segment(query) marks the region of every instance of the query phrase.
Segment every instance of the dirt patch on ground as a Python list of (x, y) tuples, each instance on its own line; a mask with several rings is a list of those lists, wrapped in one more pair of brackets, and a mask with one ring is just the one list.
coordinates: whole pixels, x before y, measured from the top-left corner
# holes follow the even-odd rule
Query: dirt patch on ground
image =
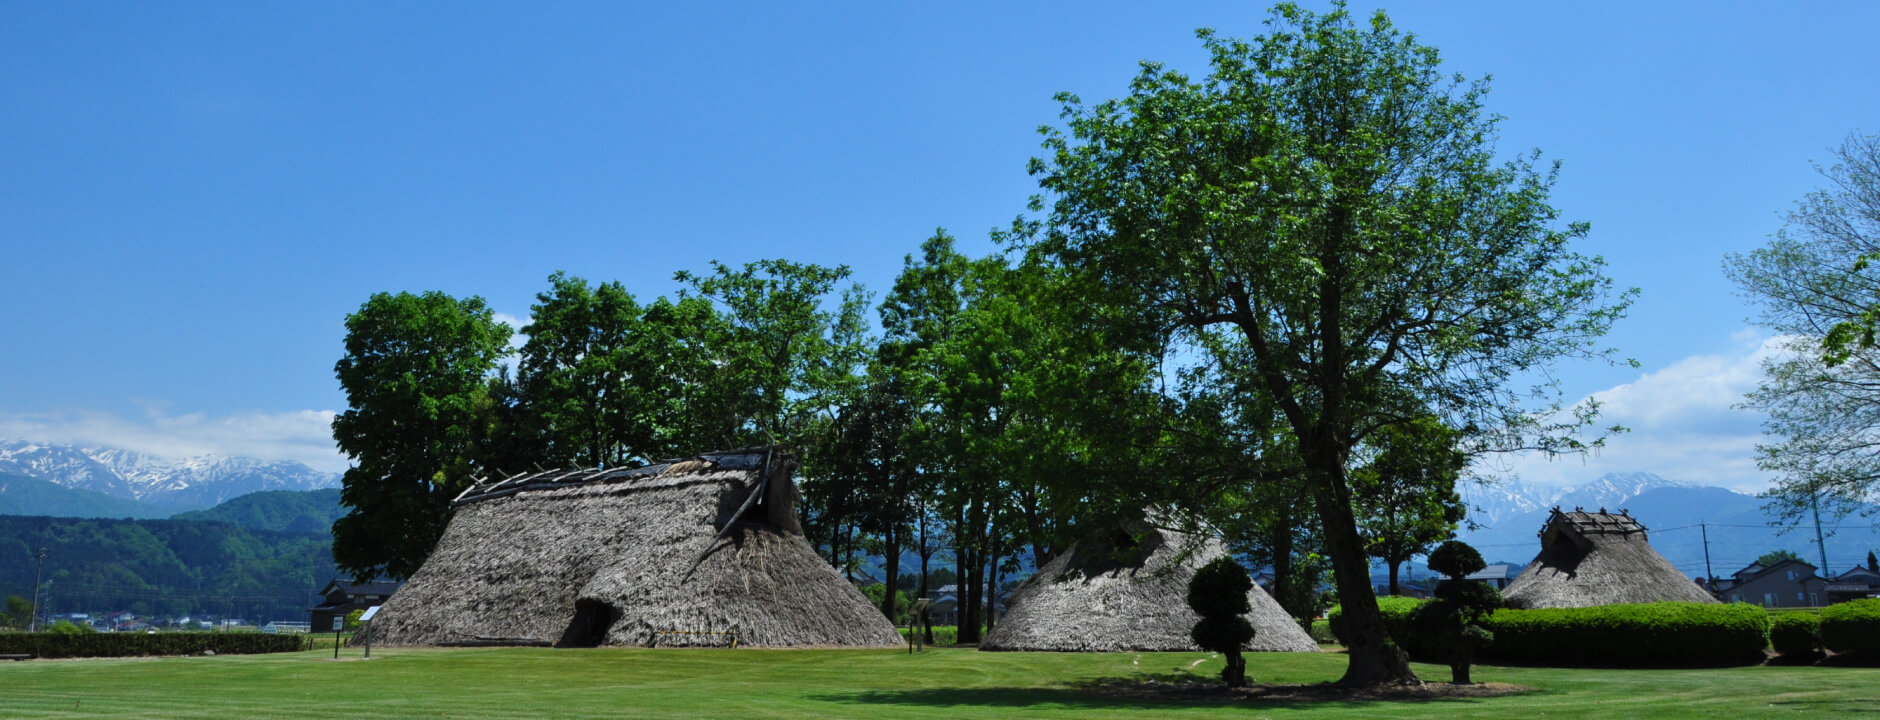
[(1103, 696), (1183, 702), (1218, 703), (1396, 701), (1426, 701), (1430, 700), (1497, 697), (1535, 692), (1534, 688), (1506, 683), (1480, 683), (1462, 685), (1429, 681), (1421, 685), (1398, 685), (1355, 688), (1337, 686), (1330, 683), (1302, 685), (1255, 684), (1241, 688), (1230, 688), (1218, 682), (1175, 679), (1141, 678), (1137, 679), (1106, 679), (1075, 685), (1077, 689)]

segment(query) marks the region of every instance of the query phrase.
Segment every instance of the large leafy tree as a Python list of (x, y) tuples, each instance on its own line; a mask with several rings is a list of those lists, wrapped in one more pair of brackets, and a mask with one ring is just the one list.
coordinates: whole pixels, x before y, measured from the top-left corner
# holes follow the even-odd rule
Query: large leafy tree
[(1505, 163), (1495, 159), (1495, 119), (1482, 109), (1486, 82), (1467, 83), (1442, 72), (1437, 51), (1398, 31), (1381, 12), (1360, 26), (1341, 8), (1320, 16), (1286, 4), (1276, 8), (1269, 33), (1248, 43), (1202, 33), (1213, 71), (1199, 80), (1147, 63), (1126, 97), (1090, 106), (1063, 94), (1065, 127), (1045, 129), (1046, 155), (1031, 166), (1048, 195), (1049, 217), (1035, 226), (1021, 223), (1013, 237), (1138, 308), (1139, 322), (1163, 329), (1177, 345), (1213, 330), (1235, 334), (1239, 348), (1223, 372), (1266, 395), (1293, 434), (1351, 628), (1347, 684), (1416, 681), (1403, 653), (1389, 642), (1376, 607), (1348, 475), (1353, 450), (1381, 429), (1433, 414), (1466, 431), (1473, 448), (1573, 450), (1585, 413), (1558, 414), (1560, 393), (1540, 387), (1541, 405), (1518, 383), (1560, 357), (1604, 355), (1595, 343), (1626, 306), (1626, 295), (1613, 299), (1599, 260), (1574, 254), (1569, 242), (1587, 232), (1584, 224), (1562, 226), (1548, 200), (1555, 173), (1529, 156)]
[(551, 289), (539, 294), (531, 312), (532, 322), (522, 330), (529, 338), (520, 350), (517, 383), (528, 405), (524, 415), (542, 449), (542, 460), (553, 466), (576, 465), (591, 467), (620, 464), (651, 449), (653, 438), (648, 384), (660, 379), (645, 349), (647, 339), (659, 337), (641, 332), (642, 310), (634, 298), (618, 281), (593, 286), (581, 279), (558, 272), (550, 278)]
[(1747, 406), (1766, 413), (1765, 430), (1771, 441), (1759, 447), (1758, 466), (1777, 475), (1776, 485), (1767, 495), (1783, 518), (1793, 523), (1820, 509), (1839, 516), (1880, 501), (1880, 371), (1880, 349), (1874, 348), (1874, 329), (1880, 314), (1880, 268), (1870, 264), (1880, 251), (1880, 135), (1852, 135), (1834, 153), (1836, 161), (1820, 170), (1828, 184), (1803, 198), (1767, 247), (1726, 257), (1725, 269), (1749, 297), (1761, 305), (1761, 324), (1779, 334), (1787, 352), (1765, 363), (1763, 384), (1748, 396)]
[(332, 423), (336, 443), (353, 462), (342, 478), (341, 500), (349, 512), (333, 524), (333, 556), (340, 569), (362, 579), (377, 575), (405, 578), (421, 566), (450, 518), (449, 504), (481, 471), (494, 410), (489, 387), (512, 331), (497, 320), (481, 298), (454, 298), (441, 292), (376, 294), (346, 320), (345, 354), (334, 368), (349, 405)]
[(1359, 529), (1368, 554), (1385, 562), (1388, 568), (1388, 593), (1399, 594), (1399, 567), (1413, 557), (1428, 552), (1434, 544), (1452, 537), (1464, 516), (1464, 506), (1455, 488), (1468, 459), (1457, 447), (1461, 434), (1433, 418), (1426, 418), (1378, 429), (1368, 444), (1372, 460), (1350, 474)]

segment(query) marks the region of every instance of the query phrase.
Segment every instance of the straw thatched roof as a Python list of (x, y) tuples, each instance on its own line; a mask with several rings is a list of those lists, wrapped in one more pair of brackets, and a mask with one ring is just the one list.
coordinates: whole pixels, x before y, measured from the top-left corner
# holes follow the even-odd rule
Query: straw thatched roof
[(1539, 554), (1502, 593), (1508, 605), (1515, 608), (1553, 608), (1670, 601), (1708, 603), (1719, 602), (1650, 547), (1645, 527), (1627, 513), (1590, 512), (1578, 509), (1565, 513), (1556, 506), (1540, 532), (1542, 548)]
[(458, 499), (455, 515), (428, 561), (383, 607), (370, 629), (376, 643), (409, 645), (513, 644), (673, 646), (730, 644), (773, 647), (899, 645), (900, 637), (886, 618), (808, 545), (795, 514), (794, 463), (780, 451), (758, 448), (698, 456), (630, 470), (549, 471), (476, 486)]
[[(1077, 543), (1018, 587), (1010, 600), (1010, 611), (979, 646), (983, 650), (1051, 651), (1198, 651), (1189, 633), (1200, 617), (1186, 603), (1187, 586), (1197, 569), (1225, 553), (1224, 544), (1213, 538), (1201, 539), (1165, 529), (1140, 526), (1105, 539)], [(1248, 596), (1253, 609), (1247, 616), (1257, 632), (1248, 649), (1259, 651), (1318, 651), (1318, 646), (1266, 592), (1255, 584)]]

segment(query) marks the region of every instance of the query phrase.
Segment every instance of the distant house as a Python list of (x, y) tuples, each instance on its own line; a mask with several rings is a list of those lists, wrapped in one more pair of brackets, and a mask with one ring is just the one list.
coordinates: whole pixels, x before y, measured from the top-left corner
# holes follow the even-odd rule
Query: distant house
[(313, 632), (332, 632), (334, 617), (343, 618), (354, 610), (361, 610), (381, 604), (403, 584), (397, 581), (381, 580), (358, 584), (346, 579), (335, 579), (319, 592), (322, 601), (310, 609), (310, 626)]
[(1768, 566), (1754, 563), (1736, 572), (1730, 579), (1718, 584), (1717, 591), (1719, 598), (1727, 602), (1744, 602), (1765, 607), (1818, 607), (1826, 603), (1825, 581), (1816, 575), (1816, 567), (1801, 560), (1787, 559)]
[[(929, 605), (928, 616), (933, 625), (957, 625), (959, 614), (959, 597), (961, 590), (957, 584), (948, 584), (932, 588), (929, 592)], [(994, 607), (996, 612), (995, 622), (1004, 615), (1011, 590), (1009, 587), (995, 599)]]
[(1504, 589), (1523, 571), (1523, 566), (1510, 563), (1495, 563), (1487, 566), (1481, 571), (1468, 575), (1465, 579), (1483, 581), (1488, 583), (1498, 590)]
[(1826, 601), (1830, 604), (1865, 598), (1880, 597), (1880, 573), (1865, 567), (1857, 566), (1852, 569), (1830, 579), (1823, 583), (1822, 590), (1826, 596)]

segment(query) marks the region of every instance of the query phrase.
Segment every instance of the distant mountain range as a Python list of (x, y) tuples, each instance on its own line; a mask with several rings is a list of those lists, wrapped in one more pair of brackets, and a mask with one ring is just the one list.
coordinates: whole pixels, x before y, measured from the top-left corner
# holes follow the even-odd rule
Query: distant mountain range
[[(1463, 499), (1471, 507), (1469, 518), (1483, 527), (1461, 532), (1459, 538), (1478, 548), (1491, 562), (1505, 561), (1525, 565), (1539, 550), (1537, 534), (1552, 508), (1627, 511), (1648, 528), (1648, 537), (1654, 548), (1686, 574), (1695, 577), (1706, 573), (1706, 548), (1710, 573), (1724, 577), (1748, 565), (1762, 554), (1783, 548), (1795, 552), (1811, 564), (1821, 564), (1812, 522), (1787, 532), (1769, 524), (1773, 517), (1763, 513), (1763, 500), (1755, 496), (1647, 473), (1613, 473), (1579, 486), (1552, 488), (1509, 482), (1463, 488)], [(1822, 518), (1829, 570), (1839, 573), (1865, 560), (1867, 551), (1880, 549), (1880, 517), (1851, 516), (1843, 519)]]
[[(0, 475), (21, 476), (45, 481), (63, 488), (149, 506), (147, 514), (125, 509), (130, 506), (104, 507), (86, 515), (106, 517), (150, 517), (212, 507), (232, 498), (256, 492), (274, 490), (305, 491), (339, 486), (338, 474), (316, 471), (301, 463), (214, 455), (171, 460), (114, 448), (91, 448), (20, 441), (0, 441)], [(60, 495), (59, 503), (81, 502), (92, 495)], [(12, 490), (0, 488), (0, 507), (5, 507)], [(6, 514), (52, 514), (30, 510)], [(43, 488), (34, 488), (41, 496), (46, 494)]]

